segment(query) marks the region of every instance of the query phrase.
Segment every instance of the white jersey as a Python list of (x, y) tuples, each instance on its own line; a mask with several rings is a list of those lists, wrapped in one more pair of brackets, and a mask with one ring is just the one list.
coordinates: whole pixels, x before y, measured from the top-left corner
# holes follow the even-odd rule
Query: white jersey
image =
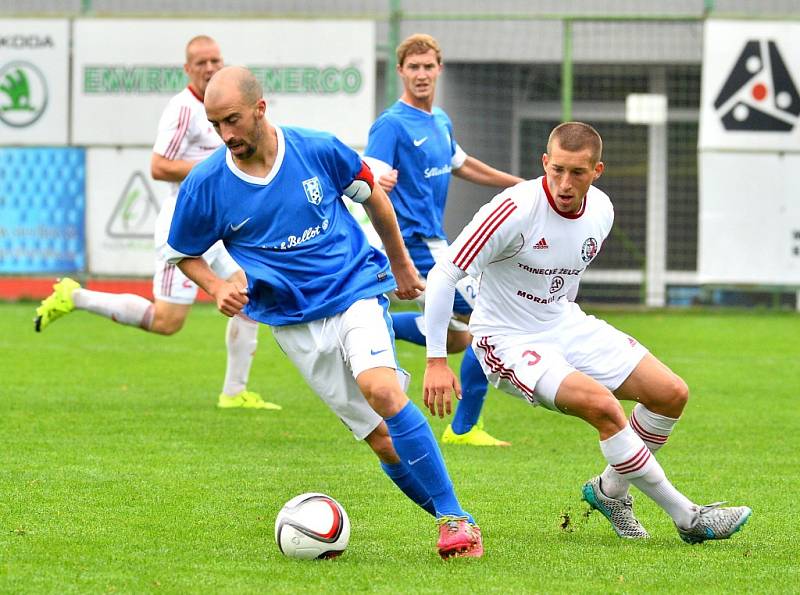
[[(202, 161), (222, 144), (222, 140), (208, 121), (202, 99), (188, 87), (169, 100), (159, 122), (157, 137), (153, 147), (154, 152), (170, 160)], [(157, 249), (166, 244), (180, 183), (171, 183), (171, 192), (169, 197), (164, 201), (156, 221), (154, 237)]]
[(613, 224), (613, 207), (607, 195), (595, 187), (590, 187), (580, 211), (571, 215), (557, 211), (548, 190), (545, 177), (521, 183), (502, 192), (477, 212), (473, 219), (448, 249), (448, 260), (467, 274), (480, 279), (480, 287), (469, 330), (476, 336), (525, 334), (552, 328), (565, 313), (571, 310), (583, 272), (599, 251)]

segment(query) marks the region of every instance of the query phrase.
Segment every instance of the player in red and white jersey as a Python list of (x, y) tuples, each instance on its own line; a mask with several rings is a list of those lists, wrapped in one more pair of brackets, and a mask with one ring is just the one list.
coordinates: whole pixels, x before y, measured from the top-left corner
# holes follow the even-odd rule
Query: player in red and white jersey
[[(535, 405), (584, 419), (598, 431), (601, 451), (608, 464), (605, 470), (582, 486), (583, 499), (608, 518), (619, 537), (648, 538), (648, 533), (634, 515), (628, 489), (632, 483), (665, 510), (673, 520), (682, 539), (689, 543), (728, 538), (742, 527), (752, 513), (749, 507), (697, 506), (671, 484), (653, 454), (666, 443), (689, 398), (686, 383), (633, 338), (581, 310), (575, 301), (581, 276), (609, 234), (613, 221), (613, 208), (607, 195), (591, 185), (603, 172), (601, 137), (590, 125), (569, 121), (552, 130), (542, 161), (546, 176), (508, 188), (480, 210), (428, 275), (425, 311), (428, 361), (424, 381), (424, 400), (433, 415), (450, 414), (452, 394), (460, 392), (459, 383), (446, 361), (446, 335), (456, 283), (467, 275), (480, 278), (480, 289), (470, 324), (475, 352), (490, 383)], [(637, 400), (628, 420), (618, 400)]]
[(169, 197), (163, 202), (157, 219), (154, 236), (156, 250), (160, 249), (166, 242), (180, 184), (194, 165), (207, 157), (223, 143), (208, 121), (203, 102), (203, 95), (190, 86), (171, 98), (160, 118), (157, 137), (153, 147), (153, 155), (151, 161), (151, 172), (154, 178), (170, 182), (171, 191)]
[(611, 229), (614, 214), (610, 200), (601, 190), (590, 186), (579, 212), (563, 213), (557, 209), (546, 183), (546, 177), (521, 183), (501, 193), (481, 208), (471, 223), (449, 249), (449, 263), (477, 279), (482, 274), (480, 293), (470, 324), (471, 332), (481, 336), (500, 333), (513, 335), (535, 332), (548, 328), (576, 307), (573, 301), (577, 293), (581, 275), (594, 257)]
[[(162, 206), (155, 225), (156, 270), (153, 280), (154, 303), (138, 295), (100, 292), (85, 289), (72, 279), (64, 278), (54, 285), (54, 291), (37, 309), (35, 329), (42, 332), (51, 322), (76, 309), (88, 311), (108, 317), (116, 322), (164, 335), (174, 334), (181, 329), (196, 298), (198, 287), (162, 255), (167, 239), (180, 183), (195, 165), (206, 158), (223, 143), (208, 121), (203, 103), (205, 89), (212, 75), (224, 66), (219, 46), (209, 36), (197, 36), (187, 43), (184, 69), (189, 79), (188, 86), (170, 100), (161, 117), (151, 160), (152, 178), (172, 183), (172, 192)], [(258, 393), (246, 390), (250, 369), (257, 342), (258, 324), (242, 314), (229, 319), (226, 340), (228, 354), (225, 380), (217, 403), (220, 408), (279, 409), (278, 405), (264, 401)], [(242, 288), (247, 286), (245, 275), (219, 241), (202, 256), (220, 277), (237, 282)]]

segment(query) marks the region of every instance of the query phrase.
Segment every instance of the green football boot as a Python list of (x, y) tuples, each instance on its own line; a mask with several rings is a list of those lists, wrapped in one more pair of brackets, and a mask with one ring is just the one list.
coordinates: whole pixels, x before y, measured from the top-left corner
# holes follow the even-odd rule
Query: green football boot
[(75, 307), (72, 297), (73, 291), (81, 287), (79, 283), (65, 276), (53, 285), (54, 292), (43, 300), (40, 305), (36, 310), (35, 327), (35, 332), (40, 332), (48, 326), (53, 321), (73, 311)]
[(282, 410), (281, 406), (270, 402), (264, 401), (259, 394), (251, 391), (244, 390), (233, 396), (228, 396), (221, 392), (218, 399), (217, 407), (223, 409), (236, 408), (251, 409), (274, 410)]

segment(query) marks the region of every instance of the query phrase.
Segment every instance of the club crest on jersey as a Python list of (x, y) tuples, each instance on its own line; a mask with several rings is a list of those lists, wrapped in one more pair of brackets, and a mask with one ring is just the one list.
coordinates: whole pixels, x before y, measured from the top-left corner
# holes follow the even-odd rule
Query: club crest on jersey
[(322, 187), (318, 178), (315, 175), (315, 177), (302, 181), (303, 188), (309, 202), (315, 205), (319, 205), (323, 198), (323, 194)]
[(581, 252), (581, 258), (585, 263), (589, 263), (596, 255), (598, 251), (598, 243), (596, 239), (590, 237), (585, 240), (582, 247)]

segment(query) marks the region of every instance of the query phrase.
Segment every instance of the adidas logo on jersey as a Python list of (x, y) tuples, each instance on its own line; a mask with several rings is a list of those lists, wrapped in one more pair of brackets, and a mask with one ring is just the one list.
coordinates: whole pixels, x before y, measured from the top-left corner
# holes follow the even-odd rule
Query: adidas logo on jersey
[(533, 247), (533, 249), (537, 250), (544, 249), (548, 249), (549, 247), (544, 237), (542, 237)]

